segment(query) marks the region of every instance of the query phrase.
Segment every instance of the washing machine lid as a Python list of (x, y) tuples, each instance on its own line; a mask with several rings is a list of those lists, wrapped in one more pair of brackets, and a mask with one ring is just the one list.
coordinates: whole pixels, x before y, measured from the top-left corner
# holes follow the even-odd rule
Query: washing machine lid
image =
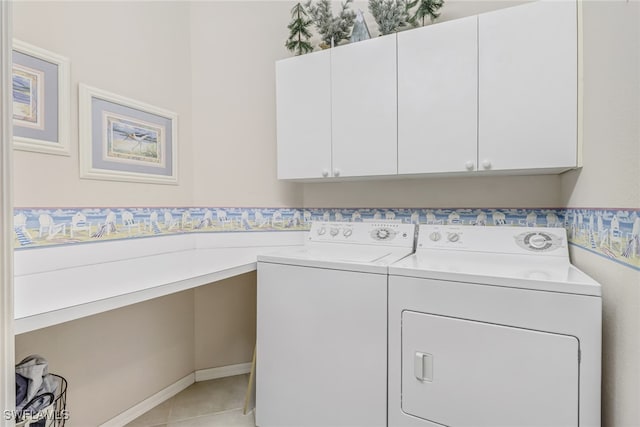
[(305, 237), (305, 246), (258, 256), (258, 261), (302, 266), (384, 274), (387, 274), (387, 266), (409, 255), (414, 252), (416, 225), (381, 221), (371, 222), (350, 222), (318, 221), (312, 223), (309, 233)]
[(419, 250), (414, 254), (390, 266), (389, 275), (441, 280), (535, 290), (595, 296), (601, 296), (601, 285), (561, 257), (544, 257), (516, 254), (503, 254), (437, 250)]
[(374, 247), (363, 245), (306, 245), (303, 247), (279, 251), (273, 253), (258, 255), (258, 262), (265, 262), (299, 266), (383, 274), (387, 274), (388, 265), (401, 259), (411, 254), (413, 249), (386, 247)]

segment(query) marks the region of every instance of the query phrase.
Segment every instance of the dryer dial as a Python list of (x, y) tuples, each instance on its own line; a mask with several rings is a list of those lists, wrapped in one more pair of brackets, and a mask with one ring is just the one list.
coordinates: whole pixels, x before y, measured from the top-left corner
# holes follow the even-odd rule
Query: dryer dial
[(543, 232), (527, 232), (516, 236), (516, 243), (524, 249), (534, 252), (545, 252), (554, 250), (562, 246), (562, 242), (561, 238), (551, 233)]
[(547, 240), (550, 236), (539, 234), (535, 235), (534, 235), (529, 238), (529, 244), (532, 248), (537, 249), (542, 249), (547, 244)]

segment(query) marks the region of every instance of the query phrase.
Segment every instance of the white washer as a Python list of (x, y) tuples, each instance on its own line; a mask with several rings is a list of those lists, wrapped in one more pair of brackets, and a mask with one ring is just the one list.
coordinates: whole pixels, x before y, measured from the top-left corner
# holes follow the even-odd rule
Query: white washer
[(312, 224), (304, 247), (275, 254), (258, 256), (256, 379), (256, 425), (262, 427), (303, 426), (360, 426), (364, 427), (387, 426), (387, 317), (388, 265), (413, 253), (416, 227), (411, 224), (373, 222), (365, 223), (318, 222)]
[(488, 227), (434, 225), (421, 225), (416, 253), (389, 267), (389, 426), (428, 426), (521, 427), (600, 426), (601, 334), (601, 286), (569, 263), (566, 230), (559, 228)]

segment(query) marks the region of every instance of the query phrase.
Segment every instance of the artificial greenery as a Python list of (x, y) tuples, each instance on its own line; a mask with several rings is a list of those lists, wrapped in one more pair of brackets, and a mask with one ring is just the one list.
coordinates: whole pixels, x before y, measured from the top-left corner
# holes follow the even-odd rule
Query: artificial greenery
[(402, 28), (411, 25), (411, 18), (409, 10), (410, 4), (405, 0), (369, 0), (369, 10), (377, 23), (381, 35), (389, 34), (397, 31)]
[(308, 28), (312, 22), (309, 18), (307, 13), (301, 3), (297, 3), (292, 9), (291, 12), (292, 20), (288, 26), (290, 34), (285, 44), (286, 48), (298, 56), (313, 51), (313, 47), (309, 41), (311, 37), (311, 33)]
[(415, 0), (410, 2), (407, 9), (412, 9), (416, 4), (418, 7), (413, 15), (410, 19), (410, 22), (414, 23), (414, 24), (420, 21), (422, 26), (426, 25), (425, 24), (425, 18), (429, 17), (432, 22), (440, 16), (440, 13), (437, 11), (444, 5), (444, 0)]
[(349, 9), (349, 5), (354, 0), (347, 0), (342, 3), (341, 11), (337, 17), (334, 17), (331, 7), (331, 0), (321, 0), (313, 5), (312, 0), (308, 0), (305, 6), (322, 39), (321, 48), (331, 47), (334, 45), (338, 45), (341, 41), (346, 40), (350, 37), (351, 29), (353, 25), (356, 15), (354, 11)]

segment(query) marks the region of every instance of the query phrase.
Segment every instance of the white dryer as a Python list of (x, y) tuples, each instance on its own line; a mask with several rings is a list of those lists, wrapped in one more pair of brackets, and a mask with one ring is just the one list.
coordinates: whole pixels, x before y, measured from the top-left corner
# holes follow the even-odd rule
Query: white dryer
[(416, 253), (389, 267), (389, 426), (557, 427), (574, 426), (600, 426), (601, 352), (601, 286), (569, 263), (566, 230), (559, 228), (488, 227), (436, 225), (421, 225)]
[(415, 225), (375, 222), (363, 223), (318, 222), (312, 224), (304, 247), (258, 257), (256, 380), (256, 425), (263, 427), (346, 426), (381, 427), (387, 424), (387, 317), (388, 265), (413, 253), (415, 241)]

